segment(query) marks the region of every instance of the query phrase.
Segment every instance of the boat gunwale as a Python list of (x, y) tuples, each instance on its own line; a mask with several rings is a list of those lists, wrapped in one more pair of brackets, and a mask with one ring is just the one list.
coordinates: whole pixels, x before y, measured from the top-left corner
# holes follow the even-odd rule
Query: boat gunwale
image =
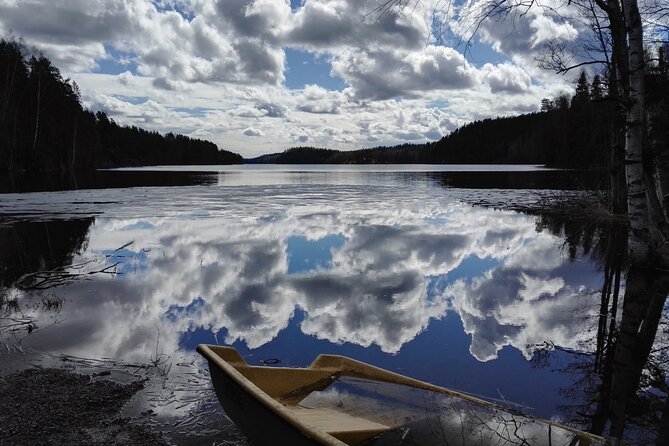
[(248, 364), (235, 348), (227, 346), (202, 344), (197, 347), (197, 351), (218, 366), (255, 397), (262, 400), (272, 410), (302, 432), (305, 431), (330, 445), (347, 445), (331, 435), (305, 424), (291, 414), (278, 399), (271, 397), (235, 368), (233, 364), (228, 362), (217, 354), (211, 347), (218, 349), (228, 349), (235, 352), (242, 361), (241, 365), (251, 369), (274, 370), (286, 370), (305, 369), (331, 371), (334, 377), (347, 376), (407, 386), (459, 398), (492, 409), (499, 410), (514, 415), (519, 415), (532, 421), (566, 430), (582, 439), (606, 443), (606, 438), (542, 418), (520, 413), (516, 414), (510, 410), (488, 401), (400, 374), (341, 355), (321, 354), (307, 367), (300, 368), (282, 367), (253, 366)]
[[(197, 346), (197, 351), (214, 364), (239, 385), (251, 396), (277, 415), (283, 419), (306, 436), (328, 446), (349, 446), (331, 435), (317, 429), (303, 422), (295, 416), (278, 401), (270, 396), (247, 378), (232, 365), (219, 356), (211, 347), (216, 347), (220, 348), (225, 346), (214, 346), (202, 344)], [(244, 364), (248, 367), (255, 367), (248, 365), (244, 360)]]

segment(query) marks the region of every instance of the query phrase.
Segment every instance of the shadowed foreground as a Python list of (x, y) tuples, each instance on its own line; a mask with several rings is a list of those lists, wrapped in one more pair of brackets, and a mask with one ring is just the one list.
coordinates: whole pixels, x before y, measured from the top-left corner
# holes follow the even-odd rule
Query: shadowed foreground
[(129, 419), (120, 417), (119, 412), (123, 405), (137, 392), (144, 387), (141, 381), (123, 384), (108, 380), (98, 380), (88, 375), (81, 375), (55, 369), (28, 369), (5, 377), (0, 382), (0, 407), (5, 408), (0, 414), (0, 444), (111, 444), (124, 445), (131, 444), (162, 445), (166, 444), (157, 433), (151, 432), (148, 428)]

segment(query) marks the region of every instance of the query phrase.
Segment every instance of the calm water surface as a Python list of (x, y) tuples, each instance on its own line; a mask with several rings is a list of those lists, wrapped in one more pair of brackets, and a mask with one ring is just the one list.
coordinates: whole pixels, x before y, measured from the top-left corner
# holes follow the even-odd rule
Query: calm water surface
[[(400, 373), (520, 408), (531, 415), (569, 422), (569, 408), (582, 403), (584, 396), (572, 390), (578, 377), (564, 371), (575, 358), (593, 352), (602, 275), (599, 266), (579, 249), (569, 250), (559, 226), (548, 224), (538, 216), (472, 205), (479, 202), (529, 202), (575, 182), (567, 173), (517, 166), (502, 174), (487, 166), (483, 172), (404, 168), (253, 166), (202, 170), (188, 174), (173, 168), (152, 172), (104, 172), (97, 180), (85, 180), (90, 189), (55, 191), (57, 184), (28, 187), (25, 179), (5, 182), (7, 194), (0, 194), (0, 281), (18, 303), (23, 325), (0, 325), (1, 355), (29, 363), (37, 352), (93, 363), (91, 359), (125, 367), (156, 364), (163, 380), (133, 402), (135, 413), (150, 407), (174, 441), (205, 445), (238, 438), (213, 397), (205, 367), (194, 349), (200, 343), (232, 344), (252, 364), (276, 357), (285, 366), (306, 366), (320, 353), (342, 354)], [(536, 349), (554, 344), (550, 364), (537, 360)], [(54, 272), (34, 276), (40, 269)], [(32, 189), (53, 191), (18, 193)]]

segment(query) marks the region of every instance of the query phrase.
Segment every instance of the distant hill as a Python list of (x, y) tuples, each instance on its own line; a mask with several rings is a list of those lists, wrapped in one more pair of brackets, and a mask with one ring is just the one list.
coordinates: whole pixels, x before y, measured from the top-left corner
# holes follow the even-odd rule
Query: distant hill
[(62, 78), (59, 70), (45, 57), (30, 51), (21, 43), (14, 40), (0, 40), (0, 170), (12, 171), (79, 170), (109, 167), (167, 164), (222, 164), (243, 163), (242, 157), (235, 153), (219, 149), (214, 143), (171, 133), (164, 135), (136, 127), (121, 126), (102, 112), (94, 113), (83, 108), (78, 87), (75, 82)]
[(245, 163), (252, 164), (318, 164), (331, 163), (330, 159), (341, 152), (335, 150), (310, 147), (296, 147), (287, 150), (281, 153), (268, 154), (250, 159), (244, 159)]
[(379, 147), (349, 151), (342, 151), (308, 147), (295, 147), (280, 153), (269, 154), (244, 161), (248, 163), (307, 164), (397, 164), (401, 163), (448, 164), (543, 164), (556, 167), (577, 168), (603, 167), (608, 164), (610, 146), (610, 128), (613, 117), (613, 104), (606, 100), (599, 100), (572, 107), (554, 108), (541, 112), (512, 117), (504, 117), (473, 122), (463, 126), (438, 141), (424, 144), (406, 144), (390, 147)]

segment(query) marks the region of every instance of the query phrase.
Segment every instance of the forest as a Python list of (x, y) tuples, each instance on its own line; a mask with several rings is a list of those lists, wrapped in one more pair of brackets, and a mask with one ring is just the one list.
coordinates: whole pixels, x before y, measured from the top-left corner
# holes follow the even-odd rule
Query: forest
[[(349, 151), (341, 151), (309, 147), (294, 147), (283, 152), (260, 156), (246, 161), (250, 163), (303, 164), (319, 163), (330, 164), (393, 164), (397, 163), (456, 164), (500, 163), (505, 164), (540, 164), (553, 167), (591, 169), (606, 168), (610, 165), (612, 138), (618, 104), (608, 93), (597, 74), (590, 81), (583, 70), (578, 77), (573, 95), (565, 95), (552, 99), (544, 98), (539, 105), (542, 111), (513, 117), (501, 117), (471, 122), (455, 130), (438, 141), (422, 144), (405, 144), (389, 147), (379, 147)], [(649, 67), (647, 78), (647, 95), (654, 103), (669, 104), (669, 79), (664, 58), (660, 57), (660, 62)]]
[[(447, 164), (541, 164), (553, 167), (589, 169), (606, 168), (611, 165), (614, 128), (620, 105), (619, 101), (608, 93), (606, 82), (597, 74), (590, 81), (585, 72), (581, 70), (573, 95), (542, 99), (539, 112), (511, 117), (500, 117), (471, 122), (455, 130), (438, 141), (421, 144), (406, 144), (346, 151), (309, 147), (294, 147), (282, 152), (245, 160), (238, 154), (219, 149), (214, 143), (171, 133), (165, 135), (133, 126), (121, 126), (102, 111), (92, 112), (82, 106), (79, 90), (75, 82), (64, 78), (45, 56), (27, 48), (21, 41), (2, 39), (0, 43), (0, 171), (79, 170), (128, 166), (263, 163), (292, 164), (392, 164), (402, 163)], [(669, 84), (665, 56), (660, 52), (658, 58), (649, 58), (646, 95), (650, 103), (669, 104)]]
[(219, 149), (214, 143), (171, 133), (164, 135), (132, 126), (121, 126), (101, 111), (95, 113), (82, 107), (79, 89), (75, 82), (63, 78), (58, 68), (53, 66), (49, 59), (25, 46), (22, 42), (11, 39), (1, 39), (0, 44), (0, 171), (84, 170), (88, 169), (146, 165), (207, 164), (238, 164), (243, 162), (241, 155)]

